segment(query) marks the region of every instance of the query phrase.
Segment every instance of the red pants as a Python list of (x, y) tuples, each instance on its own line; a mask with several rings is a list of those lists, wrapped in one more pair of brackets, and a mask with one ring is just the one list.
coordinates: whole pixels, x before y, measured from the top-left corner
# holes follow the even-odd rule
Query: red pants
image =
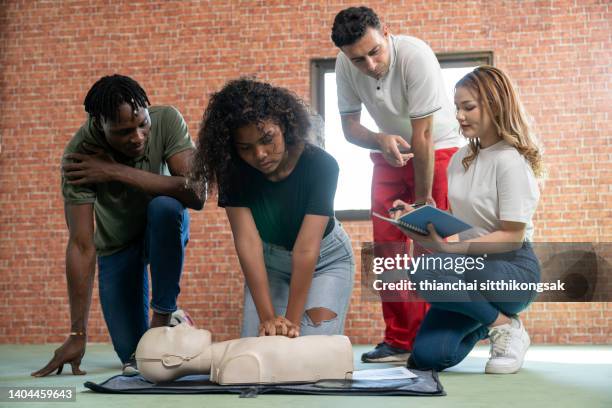
[[(415, 198), (414, 165), (409, 161), (405, 167), (393, 167), (387, 163), (381, 153), (371, 153), (370, 157), (374, 164), (371, 195), (372, 210), (381, 214), (387, 214), (388, 209), (392, 207), (393, 201), (400, 199), (408, 203), (414, 202)], [(416, 293), (403, 294), (406, 299), (413, 299), (409, 301), (382, 302), (383, 317), (386, 325), (384, 341), (394, 347), (411, 350), (417, 332), (429, 306), (424, 300), (415, 299)], [(432, 196), (436, 203), (437, 207), (444, 210), (448, 209), (447, 188), (447, 168), (452, 155), (459, 149), (453, 148), (435, 150), (434, 175), (432, 189)], [(373, 216), (373, 236), (375, 244), (388, 243), (405, 243), (410, 247), (410, 240), (397, 228), (391, 224)], [(383, 254), (377, 253), (377, 256), (395, 256), (397, 245), (389, 245), (387, 250), (395, 253)], [(420, 246), (415, 246), (413, 256), (425, 252)], [(398, 293), (401, 298), (403, 293), (399, 292), (393, 294), (392, 298), (398, 300)]]

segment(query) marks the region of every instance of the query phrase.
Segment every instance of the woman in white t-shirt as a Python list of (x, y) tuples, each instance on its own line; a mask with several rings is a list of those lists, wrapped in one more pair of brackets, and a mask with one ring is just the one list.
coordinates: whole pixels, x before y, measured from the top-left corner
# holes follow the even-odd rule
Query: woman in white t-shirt
[[(459, 235), (459, 243), (446, 243), (436, 232), (430, 223), (427, 237), (404, 230), (407, 235), (433, 251), (429, 258), (442, 258), (443, 262), (422, 262), (421, 265), (434, 265), (431, 269), (418, 267), (410, 279), (417, 284), (418, 293), (432, 305), (418, 332), (409, 365), (416, 368), (441, 370), (456, 365), (465, 358), (479, 340), (489, 337), (491, 344), (491, 356), (485, 368), (486, 373), (513, 373), (519, 370), (530, 342), (529, 337), (517, 315), (535, 298), (535, 292), (527, 290), (505, 290), (505, 284), (540, 282), (539, 263), (529, 243), (533, 234), (532, 217), (537, 207), (539, 191), (535, 176), (541, 173), (541, 155), (531, 137), (520, 102), (507, 75), (492, 66), (480, 66), (457, 82), (455, 95), (456, 115), (463, 134), (470, 142), (454, 155), (448, 168), (448, 196), (452, 213), (474, 227)], [(430, 290), (425, 281), (457, 289), (448, 291)], [(393, 215), (396, 219), (408, 211), (394, 211)], [(398, 200), (393, 205), (411, 207)]]

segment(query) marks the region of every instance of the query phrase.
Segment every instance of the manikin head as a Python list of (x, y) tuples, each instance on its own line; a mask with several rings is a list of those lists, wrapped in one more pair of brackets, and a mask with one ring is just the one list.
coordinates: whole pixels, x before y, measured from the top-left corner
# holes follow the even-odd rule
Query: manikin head
[(210, 369), (211, 341), (211, 334), (208, 330), (196, 329), (185, 322), (174, 327), (159, 327), (148, 330), (142, 337), (138, 344), (135, 355), (139, 371), (148, 380), (156, 383), (170, 380), (189, 374), (206, 372)]

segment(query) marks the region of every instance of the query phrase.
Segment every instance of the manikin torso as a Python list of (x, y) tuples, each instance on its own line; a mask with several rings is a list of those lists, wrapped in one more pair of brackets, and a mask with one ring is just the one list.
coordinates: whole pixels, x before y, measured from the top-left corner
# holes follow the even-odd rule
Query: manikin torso
[(350, 341), (346, 336), (304, 336), (291, 339), (284, 336), (251, 337), (215, 343), (211, 343), (211, 333), (206, 330), (196, 329), (186, 324), (181, 324), (175, 327), (162, 327), (151, 329), (144, 334), (139, 343), (136, 352), (137, 365), (142, 375), (148, 380), (156, 383), (169, 381), (191, 374), (210, 374), (210, 381), (221, 384), (262, 384), (296, 382), (315, 382), (322, 379), (350, 379), (353, 369), (353, 356)]

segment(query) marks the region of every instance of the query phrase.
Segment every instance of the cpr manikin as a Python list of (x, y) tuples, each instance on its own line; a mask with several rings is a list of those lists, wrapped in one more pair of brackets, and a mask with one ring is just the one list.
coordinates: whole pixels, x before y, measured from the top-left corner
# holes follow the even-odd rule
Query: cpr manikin
[(211, 334), (208, 330), (196, 329), (186, 323), (173, 327), (159, 327), (148, 330), (141, 339), (137, 347), (136, 354), (137, 366), (142, 376), (148, 380), (155, 383), (170, 381), (191, 374), (210, 374), (210, 381), (220, 384), (263, 384), (293, 382), (315, 382), (322, 379), (350, 379), (353, 371), (353, 355), (350, 341), (346, 336), (336, 335), (331, 336), (317, 335), (292, 338), (281, 336), (250, 337), (215, 343), (211, 343)]

